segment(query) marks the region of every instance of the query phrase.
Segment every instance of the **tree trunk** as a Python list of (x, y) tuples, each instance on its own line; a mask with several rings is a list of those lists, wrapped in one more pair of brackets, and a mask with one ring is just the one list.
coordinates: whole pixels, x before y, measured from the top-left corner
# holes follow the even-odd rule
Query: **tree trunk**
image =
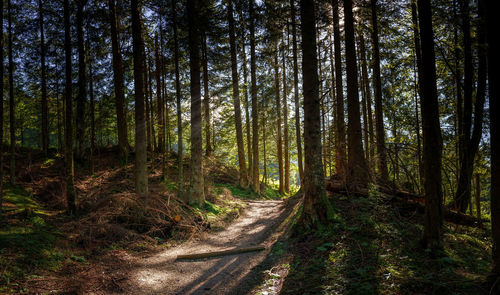
[(45, 53), (44, 21), (43, 8), (42, 0), (38, 0), (39, 10), (39, 15), (40, 37), (40, 46), (41, 68), (41, 103), (42, 139), (42, 149), (46, 157), (48, 155), (49, 141), (48, 116), (47, 90), (46, 76)]
[(458, 185), (454, 201), (457, 210), (464, 212), (472, 199), (471, 194), (471, 184), (474, 167), (474, 159), (477, 152), (482, 134), (482, 130), (484, 107), (486, 92), (486, 67), (487, 59), (485, 47), (486, 46), (484, 22), (485, 14), (482, 1), (479, 2), (478, 20), (479, 24), (478, 35), (478, 58), (477, 87), (474, 108), (474, 123), (471, 135), (472, 111), (472, 100), (465, 96), (464, 103), (464, 129), (463, 148)]
[(145, 111), (144, 106), (145, 102), (144, 91), (144, 54), (144, 45), (142, 33), (142, 23), (141, 16), (142, 6), (141, 0), (131, 0), (132, 37), (133, 53), (133, 60), (135, 99), (135, 174), (135, 183), (136, 193), (138, 197), (144, 200), (145, 207), (147, 206), (148, 186), (147, 156), (146, 141)]
[(415, 98), (415, 106), (416, 128), (417, 148), (417, 152), (419, 172), (419, 182), (420, 186), (423, 186), (423, 170), (421, 150), (420, 130), (419, 111), (418, 113), (419, 103), (419, 97), (422, 98), (423, 97), (421, 84), (420, 80), (422, 79), (422, 70), (421, 49), (417, 11), (417, 5), (416, 0), (412, 0), (411, 3), (412, 17), (414, 40), (416, 62), (418, 78), (418, 83), (415, 77), (415, 85), (416, 89)]
[[(151, 125), (152, 123), (148, 114), (150, 113), (150, 107), (149, 100), (152, 95), (151, 91), (152, 89), (151, 85), (152, 81), (151, 67), (148, 67), (148, 63), (146, 61), (145, 63), (145, 76), (146, 74), (145, 81), (145, 97), (146, 101), (145, 105), (146, 119), (146, 135), (147, 147), (147, 151), (151, 152), (152, 150), (152, 145), (151, 140), (152, 136), (151, 131)], [(144, 60), (148, 59), (148, 54), (147, 53)]]
[(76, 150), (75, 154), (77, 159), (82, 159), (84, 147), (83, 145), (85, 141), (85, 106), (87, 98), (87, 86), (86, 60), (84, 34), (84, 7), (87, 1), (85, 0), (77, 0), (77, 6), (76, 23), (77, 35), (78, 61), (79, 64), (78, 69), (78, 91), (76, 111)]
[(8, 0), (8, 51), (9, 69), (8, 67), (9, 75), (9, 110), (10, 132), (10, 180), (11, 184), (15, 184), (15, 144), (16, 140), (15, 135), (15, 105), (14, 94), (13, 71), (13, 66), (12, 39), (12, 19), (11, 2), (12, 1)]
[(165, 147), (165, 135), (164, 131), (163, 112), (163, 105), (162, 97), (161, 92), (162, 94), (161, 71), (160, 58), (158, 40), (158, 36), (159, 35), (155, 34), (155, 56), (156, 68), (155, 72), (156, 80), (156, 85), (157, 107), (158, 133), (158, 153), (163, 154)]
[(367, 129), (365, 132), (365, 139), (368, 143), (366, 152), (369, 165), (369, 169), (373, 168), (371, 164), (373, 160), (374, 156), (374, 136), (373, 127), (371, 95), (371, 91), (368, 73), (368, 65), (366, 54), (366, 49), (364, 35), (362, 30), (359, 31), (360, 50), (361, 56), (362, 78), (363, 83), (362, 87), (365, 95), (364, 102), (366, 106), (366, 112), (367, 124), (365, 124), (365, 129)]
[(202, 35), (202, 42), (201, 46), (202, 50), (203, 75), (204, 94), (203, 105), (204, 123), (205, 143), (206, 141), (205, 148), (205, 155), (210, 157), (212, 149), (211, 147), (210, 118), (210, 102), (209, 83), (208, 70), (207, 47), (207, 40), (205, 32), (203, 30)]
[(305, 162), (304, 181), (303, 185), (304, 191), (304, 202), (302, 214), (299, 221), (300, 225), (305, 228), (313, 228), (320, 224), (327, 224), (329, 212), (331, 209), (326, 194), (321, 156), (322, 148), (321, 143), (320, 100), (318, 90), (319, 81), (318, 80), (316, 39), (315, 18), (315, 9), (313, 0), (300, 0), (300, 9), (302, 25), (302, 42), (303, 62), (302, 69), (304, 101), (304, 134)]
[(70, 13), (69, 0), (64, 0), (64, 16), (65, 36), (65, 40), (64, 44), (65, 48), (65, 76), (66, 80), (65, 91), (65, 154), (66, 189), (68, 212), (71, 215), (76, 213), (76, 206), (75, 201), (76, 197), (76, 193), (74, 185), (74, 173), (73, 150), (73, 137), (72, 100), (72, 63), (71, 40)]
[(378, 165), (380, 180), (383, 184), (388, 183), (388, 179), (387, 160), (385, 144), (385, 135), (382, 102), (382, 92), (380, 68), (380, 61), (378, 29), (378, 24), (376, 10), (377, 0), (371, 0), (372, 31), (373, 61), (374, 96), (375, 107), (376, 133)]
[(237, 65), (236, 45), (234, 24), (233, 11), (233, 5), (232, 0), (228, 0), (227, 7), (229, 30), (230, 47), (231, 63), (232, 82), (233, 90), (233, 99), (235, 118), (236, 140), (237, 138), (238, 155), (239, 173), (240, 171), (239, 180), (240, 186), (244, 188), (248, 186), (248, 178), (246, 168), (242, 126), (240, 101), (239, 96), (238, 74), (237, 70), (238, 64)]
[(276, 40), (275, 48), (274, 53), (274, 70), (275, 90), (274, 88), (276, 98), (275, 103), (276, 101), (277, 119), (276, 117), (277, 131), (277, 154), (279, 178), (279, 191), (281, 194), (285, 194), (284, 185), (284, 181), (283, 156), (283, 152), (282, 148), (283, 144), (282, 140), (281, 117), (281, 111), (280, 88), (280, 84), (278, 56), (278, 47), (277, 45), (278, 41)]
[(178, 141), (177, 145), (178, 161), (178, 197), (182, 199), (183, 189), (183, 165), (182, 161), (183, 157), (183, 144), (182, 111), (180, 82), (179, 65), (179, 50), (178, 39), (177, 26), (176, 5), (176, 1), (174, 0), (172, 2), (172, 23), (174, 35), (174, 52), (175, 74), (176, 101), (177, 113), (177, 127)]
[[(500, 118), (496, 116), (490, 116), (490, 123), (491, 165), (491, 184), (490, 188), (491, 200), (491, 224), (493, 243), (493, 264), (492, 273), (496, 278), (500, 276)], [(487, 48), (488, 74), (489, 106), (490, 114), (500, 114), (500, 105), (498, 89), (500, 82), (498, 71), (500, 64), (498, 53), (500, 49), (498, 45), (497, 35), (498, 21), (497, 10), (494, 5), (495, 1), (484, 1), (486, 14), (487, 24), (486, 23), (488, 50)]]
[(284, 137), (283, 141), (284, 149), (284, 189), (287, 194), (290, 189), (290, 173), (289, 150), (289, 146), (288, 123), (288, 113), (287, 90), (286, 65), (286, 56), (285, 51), (286, 53), (285, 39), (283, 38), (282, 56), (283, 76), (283, 127), (284, 131), (283, 133)]
[[(95, 169), (94, 164), (93, 156), (96, 148), (95, 139), (95, 107), (94, 86), (93, 75), (92, 60), (89, 53), (90, 49), (89, 43), (87, 44), (88, 54), (87, 56), (89, 69), (89, 86), (90, 108), (90, 115), (91, 131), (90, 138), (91, 142), (90, 151), (90, 173), (93, 174)], [(87, 43), (89, 41), (88, 35), (87, 36)], [(86, 33), (89, 34), (88, 29)]]
[[(3, 99), (0, 99), (0, 220), (2, 217), (3, 193), (3, 146), (4, 124), (4, 102), (3, 98), (4, 92), (4, 81), (3, 77), (4, 69), (4, 61), (3, 50), (4, 46), (3, 41), (4, 38), (0, 38), (0, 71), (2, 79), (0, 81), (0, 97)], [(0, 13), (0, 32), (3, 37), (3, 21), (4, 1), (0, 1), (0, 11), (3, 13)]]
[(294, 95), (295, 117), (295, 124), (297, 147), (297, 158), (299, 174), (300, 181), (301, 187), (303, 180), (302, 143), (301, 128), (300, 113), (299, 92), (298, 87), (299, 81), (298, 77), (297, 44), (297, 37), (295, 9), (295, 0), (290, 0), (291, 11), (292, 33), (293, 74), (294, 76)]
[(434, 41), (432, 22), (432, 16), (430, 0), (418, 0), (418, 12), (421, 42), (422, 52), (422, 75), (421, 84), (423, 97), (422, 98), (421, 107), (423, 130), (423, 157), (424, 173), (425, 209), (424, 226), (423, 243), (426, 248), (433, 249), (438, 249), (442, 247), (442, 199), (441, 176), (441, 163), (442, 141), (439, 118), (439, 107), (437, 95)]
[(354, 20), (352, 10), (352, 0), (344, 0), (344, 18), (346, 46), (347, 102), (348, 106), (348, 126), (347, 130), (348, 148), (348, 166), (347, 183), (354, 188), (360, 188), (366, 186), (369, 174), (363, 151), (361, 126), (360, 117), (360, 110), (358, 86), (357, 66), (354, 33)]
[(188, 203), (195, 204), (202, 206), (205, 200), (204, 193), (203, 157), (202, 140), (202, 129), (201, 106), (200, 71), (200, 44), (199, 15), (199, 4), (198, 0), (188, 0), (187, 4), (187, 8), (189, 28), (190, 79), (191, 105), (191, 188)]
[(118, 137), (119, 150), (122, 157), (125, 156), (129, 149), (126, 117), (125, 108), (124, 85), (123, 63), (119, 41), (120, 39), (120, 23), (117, 19), (117, 14), (115, 6), (115, 0), (109, 0), (109, 9), (111, 33), (112, 53), (113, 77), (115, 97)]
[(334, 47), (335, 69), (336, 102), (336, 138), (335, 142), (336, 150), (335, 156), (336, 162), (337, 174), (340, 178), (345, 180), (346, 174), (346, 161), (347, 157), (346, 152), (345, 129), (344, 100), (342, 74), (341, 40), (339, 16), (339, 0), (332, 0), (333, 29), (334, 33)]
[(250, 0), (250, 46), (251, 60), (250, 64), (251, 68), (251, 85), (252, 107), (252, 133), (253, 137), (252, 142), (253, 157), (252, 170), (252, 187), (255, 193), (260, 194), (259, 173), (259, 150), (258, 115), (257, 81), (256, 80), (256, 64), (255, 41), (255, 19), (256, 19), (254, 10), (255, 0)]

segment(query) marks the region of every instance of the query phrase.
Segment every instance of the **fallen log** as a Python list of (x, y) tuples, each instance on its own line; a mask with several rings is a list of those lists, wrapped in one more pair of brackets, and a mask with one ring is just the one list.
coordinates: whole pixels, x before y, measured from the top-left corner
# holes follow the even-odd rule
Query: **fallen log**
[[(378, 191), (390, 197), (392, 202), (398, 202), (410, 207), (411, 210), (416, 210), (421, 213), (424, 213), (425, 209), (425, 197), (411, 193), (383, 187), (379, 187)], [(480, 227), (482, 222), (489, 221), (486, 219), (481, 219), (468, 215), (462, 213), (443, 206), (443, 218), (447, 221), (457, 224), (471, 226)], [(367, 189), (352, 191), (348, 191), (345, 185), (337, 181), (330, 181), (332, 180), (326, 182), (326, 189), (332, 192), (341, 194), (358, 195), (368, 197), (369, 193)]]
[(178, 255), (176, 259), (177, 260), (198, 259), (215, 257), (222, 256), (239, 254), (257, 251), (261, 251), (265, 249), (265, 247), (260, 245), (259, 246), (255, 246), (242, 248), (233, 249), (220, 251), (216, 251), (201, 253)]

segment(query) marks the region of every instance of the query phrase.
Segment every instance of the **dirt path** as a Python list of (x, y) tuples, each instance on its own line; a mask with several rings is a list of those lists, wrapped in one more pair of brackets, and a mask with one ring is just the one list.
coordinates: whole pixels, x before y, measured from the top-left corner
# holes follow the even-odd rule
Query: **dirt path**
[[(128, 275), (126, 281), (120, 283), (122, 288), (121, 292), (116, 294), (218, 294), (247, 294), (255, 285), (263, 270), (260, 266), (265, 260), (271, 246), (284, 230), (278, 227), (290, 213), (290, 207), (281, 201), (249, 201), (245, 210), (241, 216), (222, 231), (206, 233), (197, 240), (193, 240), (176, 247), (146, 258), (132, 258), (129, 262)], [(267, 249), (263, 251), (204, 259), (177, 261), (176, 255), (216, 251), (259, 245), (264, 245)]]

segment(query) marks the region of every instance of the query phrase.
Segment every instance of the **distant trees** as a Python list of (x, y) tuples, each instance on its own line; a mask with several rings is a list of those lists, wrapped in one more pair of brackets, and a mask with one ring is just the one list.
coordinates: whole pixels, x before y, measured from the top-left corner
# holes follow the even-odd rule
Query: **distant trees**
[[(4, 192), (3, 191), (3, 142), (4, 126), (3, 128), (4, 122), (4, 101), (3, 97), (4, 93), (4, 81), (3, 77), (4, 69), (4, 62), (3, 49), (4, 47), (3, 42), (3, 38), (0, 38), (0, 73), (1, 77), (0, 82), (0, 138), (0, 220), (2, 217), (2, 209)], [(2, 37), (4, 32), (3, 27), (3, 21), (4, 1), (0, 1), (0, 34)]]

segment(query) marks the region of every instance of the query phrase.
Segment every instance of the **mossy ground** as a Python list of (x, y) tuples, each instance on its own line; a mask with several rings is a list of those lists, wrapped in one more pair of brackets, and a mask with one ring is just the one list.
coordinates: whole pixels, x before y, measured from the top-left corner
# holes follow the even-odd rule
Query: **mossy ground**
[(274, 253), (283, 256), (275, 269), (282, 270), (281, 281), (281, 294), (465, 294), (489, 294), (484, 284), (490, 267), (491, 240), (488, 223), (482, 229), (445, 223), (444, 228), (444, 250), (437, 254), (422, 248), (420, 242), (423, 218), (419, 213), (407, 211), (377, 196), (361, 197), (334, 195), (330, 200), (334, 205), (337, 216), (336, 221), (320, 231), (313, 233), (300, 233), (290, 240), (277, 243), (274, 248)]

